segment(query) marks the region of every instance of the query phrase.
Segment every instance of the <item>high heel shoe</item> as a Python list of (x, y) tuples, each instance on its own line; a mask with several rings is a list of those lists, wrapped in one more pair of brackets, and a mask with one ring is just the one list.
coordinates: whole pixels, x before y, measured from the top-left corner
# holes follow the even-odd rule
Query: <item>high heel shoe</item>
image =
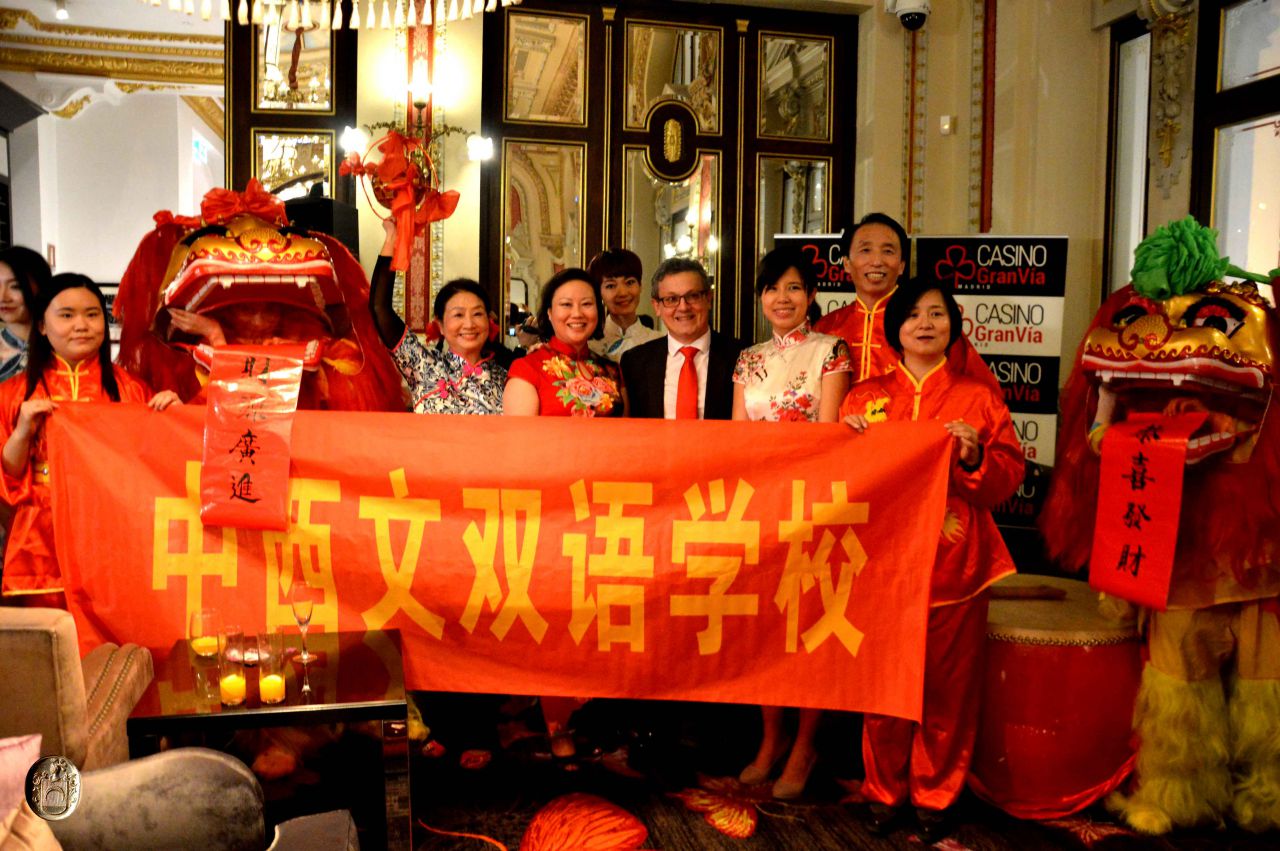
[(759, 755), (738, 775), (738, 782), (745, 786), (753, 786), (761, 784), (767, 781), (779, 763), (788, 755), (790, 747), (790, 739), (784, 739), (776, 753), (765, 761), (766, 767), (760, 768), (758, 764), (760, 763)]
[[(799, 772), (791, 771), (795, 754), (789, 759), (781, 777), (775, 782), (772, 788), (772, 795), (775, 799), (784, 800), (790, 800), (800, 797), (803, 792), (812, 769), (817, 761), (817, 751), (810, 751), (804, 761)], [(798, 772), (799, 777), (793, 776)]]

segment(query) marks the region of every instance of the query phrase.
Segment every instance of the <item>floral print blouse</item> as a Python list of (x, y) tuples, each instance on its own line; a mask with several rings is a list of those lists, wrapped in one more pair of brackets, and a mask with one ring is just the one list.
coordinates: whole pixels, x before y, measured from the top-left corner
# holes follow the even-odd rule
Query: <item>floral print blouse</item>
[(507, 369), (495, 363), (491, 355), (473, 366), (444, 346), (440, 349), (426, 346), (408, 330), (392, 353), (392, 359), (409, 386), (414, 413), (501, 415), (503, 391), (507, 378)]
[(577, 351), (555, 337), (531, 354), (512, 362), (509, 376), (529, 382), (538, 392), (540, 405), (539, 416), (570, 416), (577, 417), (620, 416), (623, 410), (619, 369), (614, 363), (594, 355), (585, 347)]
[(816, 422), (819, 414), (822, 378), (828, 374), (851, 371), (851, 366), (847, 344), (842, 338), (815, 332), (805, 323), (782, 337), (775, 335), (772, 339), (746, 349), (739, 355), (732, 381), (743, 386), (748, 419), (754, 421), (803, 421)]

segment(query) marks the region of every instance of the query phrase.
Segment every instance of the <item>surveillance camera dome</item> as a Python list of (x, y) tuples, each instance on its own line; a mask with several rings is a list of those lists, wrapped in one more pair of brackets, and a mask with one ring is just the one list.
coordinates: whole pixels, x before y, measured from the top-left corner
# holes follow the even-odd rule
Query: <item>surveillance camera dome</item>
[(916, 11), (911, 12), (904, 12), (899, 15), (899, 20), (903, 27), (909, 31), (916, 31), (922, 28), (927, 18), (927, 13)]

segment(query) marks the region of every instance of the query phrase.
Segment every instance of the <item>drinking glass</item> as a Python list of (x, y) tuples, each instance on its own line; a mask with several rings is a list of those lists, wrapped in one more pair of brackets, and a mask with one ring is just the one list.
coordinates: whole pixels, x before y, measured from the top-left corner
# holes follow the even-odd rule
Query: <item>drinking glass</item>
[(284, 659), (284, 636), (276, 630), (257, 634), (257, 652), (259, 676), (259, 693), (262, 704), (276, 704), (285, 700), (286, 688), (283, 663)]
[(193, 611), (189, 617), (188, 634), (189, 646), (196, 656), (208, 658), (217, 657), (219, 648), (219, 620), (217, 610), (210, 608)]
[(307, 650), (306, 641), (308, 627), (313, 614), (314, 604), (314, 590), (303, 581), (297, 581), (292, 585), (290, 593), (290, 601), (294, 618), (300, 629), (302, 649), (298, 659), (305, 665), (317, 658)]
[(221, 701), (225, 706), (237, 706), (244, 702), (246, 691), (246, 685), (243, 667), (244, 647), (244, 634), (238, 626), (225, 626), (222, 631), (219, 638), (219, 689)]

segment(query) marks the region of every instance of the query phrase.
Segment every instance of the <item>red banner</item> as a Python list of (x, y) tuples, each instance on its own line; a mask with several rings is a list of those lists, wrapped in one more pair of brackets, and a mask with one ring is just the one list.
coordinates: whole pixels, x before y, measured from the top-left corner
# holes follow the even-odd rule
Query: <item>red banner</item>
[(69, 472), (52, 480), (56, 544), (82, 643), (129, 640), (159, 651), (183, 635), (189, 612), (211, 606), (234, 614), (245, 629), (292, 625), (288, 593), (296, 576), (323, 590), (310, 624), (313, 630), (396, 628), (404, 635), (406, 684), (413, 689), (703, 700), (833, 708), (919, 718), (929, 578), (943, 515), (950, 445), (940, 424), (889, 423), (856, 437), (845, 426), (714, 422), (624, 421), (299, 412), (294, 422), (289, 526), (284, 532), (207, 527), (200, 524), (201, 408), (162, 412), (119, 404), (65, 407), (49, 423), (50, 468)]
[(1206, 421), (1207, 411), (1173, 416), (1149, 413), (1132, 413), (1125, 421), (1111, 425), (1103, 436), (1098, 506), (1090, 568), (1090, 586), (1096, 589), (1137, 604), (1164, 611), (1167, 604), (1178, 535), (1183, 479), (1187, 461), (1188, 439)]

